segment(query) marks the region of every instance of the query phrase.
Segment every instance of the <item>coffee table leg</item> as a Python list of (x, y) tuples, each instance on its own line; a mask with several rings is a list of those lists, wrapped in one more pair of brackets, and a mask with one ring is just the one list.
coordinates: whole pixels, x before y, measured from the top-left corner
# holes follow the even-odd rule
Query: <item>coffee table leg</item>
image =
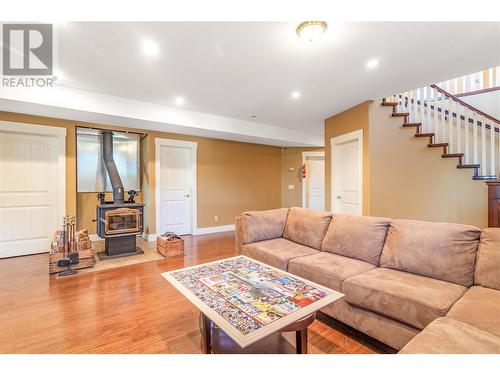
[(307, 350), (308, 336), (307, 328), (298, 331), (296, 331), (296, 353), (299, 354), (307, 354)]
[(210, 321), (208, 317), (202, 313), (201, 312), (202, 338), (203, 354), (211, 354), (211, 349), (210, 345), (211, 341), (211, 332)]

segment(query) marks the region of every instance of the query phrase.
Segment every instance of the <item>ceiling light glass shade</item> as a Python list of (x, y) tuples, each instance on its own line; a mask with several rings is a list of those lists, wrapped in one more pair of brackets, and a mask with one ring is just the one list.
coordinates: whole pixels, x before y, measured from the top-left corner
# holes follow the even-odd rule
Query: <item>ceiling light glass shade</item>
[(323, 21), (305, 21), (298, 26), (296, 31), (298, 36), (302, 39), (312, 41), (318, 38), (326, 31), (327, 27), (327, 23)]

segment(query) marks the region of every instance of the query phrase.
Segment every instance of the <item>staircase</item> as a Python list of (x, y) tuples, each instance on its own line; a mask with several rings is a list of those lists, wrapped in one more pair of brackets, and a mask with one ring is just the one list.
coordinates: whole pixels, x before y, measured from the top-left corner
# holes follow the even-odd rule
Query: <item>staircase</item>
[[(403, 128), (415, 129), (415, 138), (428, 138), (428, 148), (442, 148), (442, 158), (456, 158), (458, 169), (473, 169), (473, 180), (497, 180), (500, 173), (500, 121), (466, 103), (454, 95), (435, 85), (421, 88), (382, 99), (382, 106), (392, 106), (392, 116), (403, 118)], [(496, 87), (489, 87), (490, 91)]]

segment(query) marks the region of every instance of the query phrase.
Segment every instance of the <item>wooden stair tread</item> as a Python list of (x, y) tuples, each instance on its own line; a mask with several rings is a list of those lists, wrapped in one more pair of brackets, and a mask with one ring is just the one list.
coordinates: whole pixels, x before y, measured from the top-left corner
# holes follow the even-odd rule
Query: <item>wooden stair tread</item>
[(457, 168), (461, 169), (472, 168), (480, 168), (480, 165), (478, 164), (461, 164), (457, 165)]
[(396, 102), (382, 102), (382, 106), (396, 106), (399, 104)]
[(393, 113), (392, 116), (395, 117), (400, 117), (405, 116), (405, 117), (409, 116), (409, 113), (405, 112), (395, 112), (397, 113)]
[(419, 133), (415, 134), (415, 137), (432, 137), (436, 134), (432, 133)]
[(462, 157), (465, 155), (462, 153), (446, 153), (448, 154), (444, 154), (443, 153), (442, 158), (449, 158), (458, 157)]
[(405, 123), (404, 122), (403, 127), (420, 127), (421, 125), (421, 123)]
[(448, 143), (432, 143), (427, 145), (429, 146), (427, 147), (447, 147), (448, 145)]

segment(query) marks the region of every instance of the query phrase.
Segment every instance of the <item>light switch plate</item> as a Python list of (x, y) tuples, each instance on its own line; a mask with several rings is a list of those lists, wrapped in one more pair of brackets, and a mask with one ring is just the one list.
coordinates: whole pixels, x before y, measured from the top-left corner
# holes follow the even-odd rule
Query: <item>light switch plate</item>
[(288, 190), (294, 190), (295, 189), (295, 185), (288, 185)]
[(290, 167), (289, 170), (290, 172), (295, 170), (295, 168), (294, 167)]

